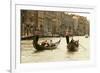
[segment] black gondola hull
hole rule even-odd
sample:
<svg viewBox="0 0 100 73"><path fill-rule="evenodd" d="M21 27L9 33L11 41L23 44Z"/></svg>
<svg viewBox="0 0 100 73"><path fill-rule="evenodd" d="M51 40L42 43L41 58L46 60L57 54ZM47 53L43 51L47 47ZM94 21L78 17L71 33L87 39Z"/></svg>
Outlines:
<svg viewBox="0 0 100 73"><path fill-rule="evenodd" d="M58 42L54 43L53 44L55 45L46 47L42 45L39 45L37 40L39 39L34 39L33 42L33 46L36 50L40 51L41 50L51 50L56 49L59 44L61 40L61 38Z"/></svg>

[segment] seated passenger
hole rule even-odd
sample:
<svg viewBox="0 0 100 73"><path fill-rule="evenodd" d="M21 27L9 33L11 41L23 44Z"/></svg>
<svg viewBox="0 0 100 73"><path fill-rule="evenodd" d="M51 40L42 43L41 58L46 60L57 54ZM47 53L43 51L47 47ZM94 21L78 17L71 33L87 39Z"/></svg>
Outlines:
<svg viewBox="0 0 100 73"><path fill-rule="evenodd" d="M74 42L73 37L70 42L70 43L74 43L75 41Z"/></svg>
<svg viewBox="0 0 100 73"><path fill-rule="evenodd" d="M49 45L51 46L55 45L51 42L53 41L51 39Z"/></svg>
<svg viewBox="0 0 100 73"><path fill-rule="evenodd" d="M40 44L43 46L48 47L49 45L46 39L45 41Z"/></svg>

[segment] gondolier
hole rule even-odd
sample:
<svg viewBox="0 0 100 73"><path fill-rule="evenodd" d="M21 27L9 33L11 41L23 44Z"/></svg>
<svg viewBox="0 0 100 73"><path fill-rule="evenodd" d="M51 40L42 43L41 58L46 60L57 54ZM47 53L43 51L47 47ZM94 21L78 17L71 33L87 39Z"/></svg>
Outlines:
<svg viewBox="0 0 100 73"><path fill-rule="evenodd" d="M66 41L68 45L69 42L69 32L66 32L65 35L66 37Z"/></svg>

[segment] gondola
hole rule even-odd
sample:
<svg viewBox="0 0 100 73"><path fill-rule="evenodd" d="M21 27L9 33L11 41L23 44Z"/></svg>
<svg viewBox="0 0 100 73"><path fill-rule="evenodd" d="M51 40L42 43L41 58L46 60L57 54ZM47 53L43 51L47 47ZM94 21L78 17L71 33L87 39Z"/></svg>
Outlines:
<svg viewBox="0 0 100 73"><path fill-rule="evenodd" d="M79 43L79 41L77 41L71 40L67 45L68 52L74 52L78 51Z"/></svg>
<svg viewBox="0 0 100 73"><path fill-rule="evenodd" d="M54 45L46 47L42 45L39 45L38 43L39 37L37 36L35 36L33 40L33 46L37 51L46 50L51 50L56 49L59 44L61 40L61 39L58 41L52 44Z"/></svg>

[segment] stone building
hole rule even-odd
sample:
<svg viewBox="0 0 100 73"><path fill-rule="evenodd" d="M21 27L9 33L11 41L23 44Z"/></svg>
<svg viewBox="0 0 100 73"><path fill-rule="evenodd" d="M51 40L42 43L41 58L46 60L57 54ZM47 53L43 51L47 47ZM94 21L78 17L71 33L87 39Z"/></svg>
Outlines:
<svg viewBox="0 0 100 73"><path fill-rule="evenodd" d="M80 16L78 20L78 29L79 33L78 34L82 35L89 34L89 30L90 30L89 26L89 22L86 17Z"/></svg>
<svg viewBox="0 0 100 73"><path fill-rule="evenodd" d="M59 27L61 24L61 12L47 11L39 11L38 15L39 13L38 24L40 26L42 25L42 27L39 27L41 31L42 28L43 30L42 31L45 36L48 35L53 36L55 34L59 33ZM42 15L43 18L41 18ZM41 21L42 21L42 22L41 23Z"/></svg>
<svg viewBox="0 0 100 73"><path fill-rule="evenodd" d="M39 30L38 31L41 33L38 33L44 36L58 36L59 34L64 35L66 31L67 31L73 34L74 35L83 35L87 33L89 33L89 23L87 19L85 18L87 17L79 16L80 15L67 14L66 12L50 11L41 11L37 10L39 11L33 10L21 10L21 35L22 39L24 37L34 36L35 35L35 31Z"/></svg>
<svg viewBox="0 0 100 73"><path fill-rule="evenodd" d="M61 32L64 33L66 32L73 33L74 24L73 19L72 17L74 16L64 13L63 16L63 18L61 28Z"/></svg>
<svg viewBox="0 0 100 73"><path fill-rule="evenodd" d="M35 30L36 32L37 27L38 29L41 33L41 34L47 36L45 35L49 36L48 35L52 36L59 33L60 25L61 25L61 21L62 17L61 19L62 12L47 11L40 11L26 10L22 10L21 13L21 36L30 36L34 35Z"/></svg>
<svg viewBox="0 0 100 73"><path fill-rule="evenodd" d="M21 10L21 37L33 36L31 35L33 35L33 31L36 29L37 25L35 24L39 21L36 20L37 18L36 14L37 16L37 12L36 11L26 10Z"/></svg>

